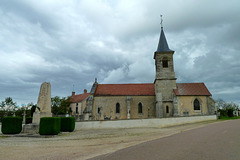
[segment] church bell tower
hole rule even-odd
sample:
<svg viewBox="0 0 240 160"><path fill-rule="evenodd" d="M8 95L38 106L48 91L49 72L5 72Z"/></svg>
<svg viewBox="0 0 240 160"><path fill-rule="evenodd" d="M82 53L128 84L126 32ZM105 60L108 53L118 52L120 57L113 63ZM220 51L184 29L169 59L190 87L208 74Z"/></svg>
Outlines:
<svg viewBox="0 0 240 160"><path fill-rule="evenodd" d="M172 116L173 114L173 89L176 89L176 81L174 69L173 58L174 51L170 49L169 50L168 44L163 30L162 23L162 19L161 22L161 31L157 50L154 54L156 72L154 84L155 84L156 105L156 117L165 117Z"/></svg>

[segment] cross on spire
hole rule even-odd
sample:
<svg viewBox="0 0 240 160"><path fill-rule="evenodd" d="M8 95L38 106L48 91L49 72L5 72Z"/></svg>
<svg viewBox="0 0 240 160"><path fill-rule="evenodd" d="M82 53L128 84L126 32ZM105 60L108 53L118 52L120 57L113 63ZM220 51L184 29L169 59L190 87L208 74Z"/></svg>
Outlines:
<svg viewBox="0 0 240 160"><path fill-rule="evenodd" d="M160 15L161 19L160 25L161 23L161 30L163 27L162 23L163 21L162 16L164 15Z"/></svg>
<svg viewBox="0 0 240 160"><path fill-rule="evenodd" d="M160 20L161 27L161 31L159 40L158 47L156 52L171 52L174 50L169 49L167 41L163 30L163 22L162 15L160 15L161 21Z"/></svg>

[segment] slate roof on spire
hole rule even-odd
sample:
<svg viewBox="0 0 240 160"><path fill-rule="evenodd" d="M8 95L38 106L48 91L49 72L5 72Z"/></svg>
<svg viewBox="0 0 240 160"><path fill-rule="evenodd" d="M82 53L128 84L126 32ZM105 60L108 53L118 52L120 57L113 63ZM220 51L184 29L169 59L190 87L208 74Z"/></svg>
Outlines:
<svg viewBox="0 0 240 160"><path fill-rule="evenodd" d="M174 50L169 49L167 41L163 30L163 27L161 27L161 32L159 40L158 47L156 52L171 52Z"/></svg>

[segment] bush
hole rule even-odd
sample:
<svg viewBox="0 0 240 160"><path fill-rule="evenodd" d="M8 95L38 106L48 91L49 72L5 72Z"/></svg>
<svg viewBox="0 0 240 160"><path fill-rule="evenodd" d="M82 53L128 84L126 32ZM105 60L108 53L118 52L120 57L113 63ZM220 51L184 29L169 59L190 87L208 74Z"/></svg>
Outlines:
<svg viewBox="0 0 240 160"><path fill-rule="evenodd" d="M22 118L20 117L3 117L2 120L2 127L1 129L3 134L19 134L22 130Z"/></svg>
<svg viewBox="0 0 240 160"><path fill-rule="evenodd" d="M227 113L228 117L233 117L233 111L235 111L231 108L229 108L228 110L227 108Z"/></svg>
<svg viewBox="0 0 240 160"><path fill-rule="evenodd" d="M26 117L26 124L28 124L32 123L32 117Z"/></svg>
<svg viewBox="0 0 240 160"><path fill-rule="evenodd" d="M74 131L75 127L75 118L73 117L61 117L61 131L66 132L70 132Z"/></svg>
<svg viewBox="0 0 240 160"><path fill-rule="evenodd" d="M220 115L221 116L226 117L224 116L229 116L227 114L227 110L225 109L219 109Z"/></svg>
<svg viewBox="0 0 240 160"><path fill-rule="evenodd" d="M232 108L224 108L226 109L222 109L218 110L220 111L220 116L227 117L225 116L229 117L233 117L233 113L234 109Z"/></svg>
<svg viewBox="0 0 240 160"><path fill-rule="evenodd" d="M60 133L61 123L61 119L57 117L42 117L41 119L40 117L39 133L41 135L58 135L56 134Z"/></svg>

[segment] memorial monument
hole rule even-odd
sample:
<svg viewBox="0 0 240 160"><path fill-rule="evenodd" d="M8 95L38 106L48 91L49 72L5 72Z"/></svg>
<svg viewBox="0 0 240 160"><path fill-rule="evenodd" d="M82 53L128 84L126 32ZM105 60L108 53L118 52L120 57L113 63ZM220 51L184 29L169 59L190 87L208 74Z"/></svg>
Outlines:
<svg viewBox="0 0 240 160"><path fill-rule="evenodd" d="M51 86L49 82L43 82L45 83L41 83L43 84L41 85L38 99L37 106L33 115L33 122L31 123L35 124L39 124L40 122L40 118L43 117L52 117L51 108Z"/></svg>
<svg viewBox="0 0 240 160"><path fill-rule="evenodd" d="M25 133L34 134L38 133L40 120L41 117L52 117L51 108L51 86L49 82L45 82L41 84L40 90L37 105L37 106L34 113L33 114L33 119L31 124L25 124L23 127L23 131L21 132Z"/></svg>

